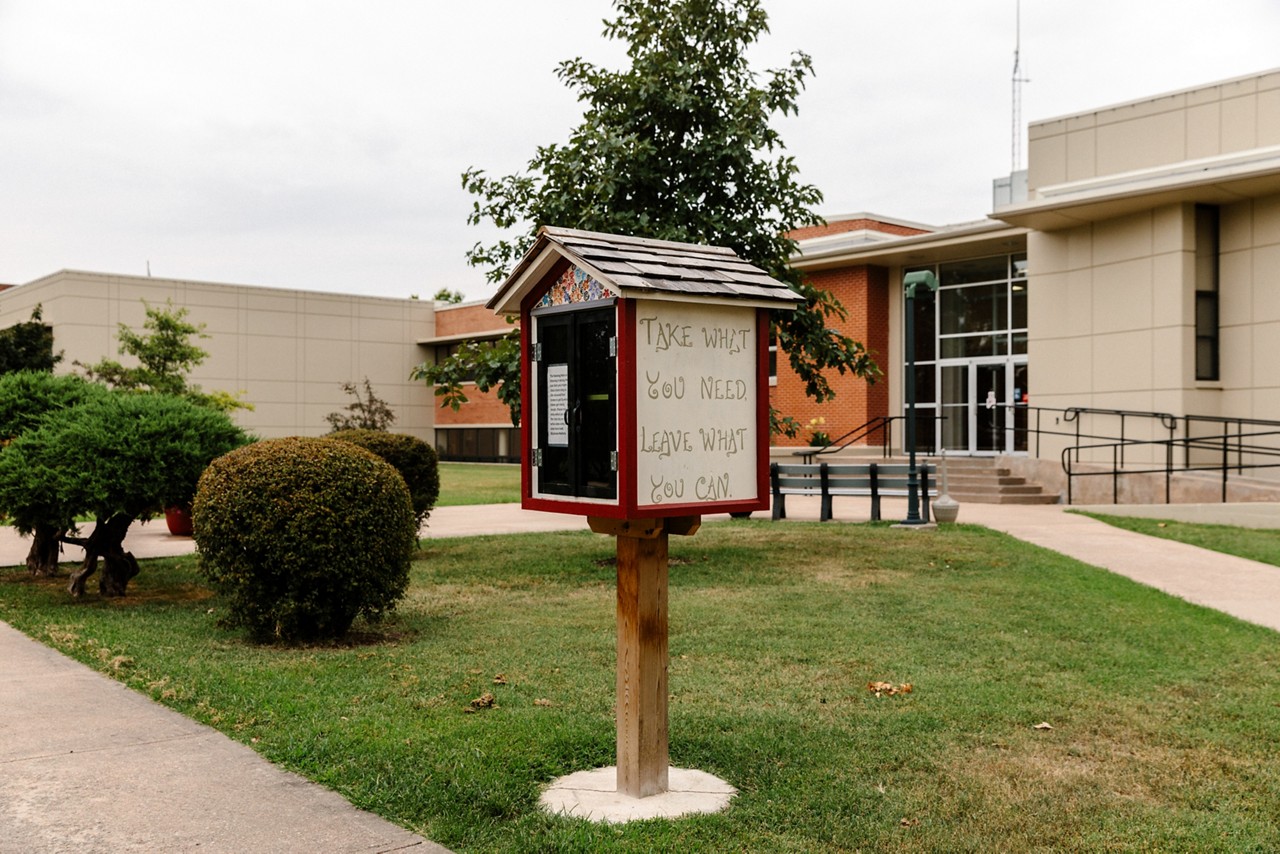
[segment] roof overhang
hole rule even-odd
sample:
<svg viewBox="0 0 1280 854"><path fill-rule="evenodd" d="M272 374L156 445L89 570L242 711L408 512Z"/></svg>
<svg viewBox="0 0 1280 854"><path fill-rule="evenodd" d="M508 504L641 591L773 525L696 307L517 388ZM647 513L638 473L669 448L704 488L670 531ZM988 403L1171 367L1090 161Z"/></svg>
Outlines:
<svg viewBox="0 0 1280 854"><path fill-rule="evenodd" d="M1027 229L988 219L979 222L960 225L925 234L901 237L872 243L843 241L836 235L799 241L797 252L791 257L791 266L798 270L809 272L855 265L900 266L935 263L966 257L1011 253L1025 250Z"/></svg>
<svg viewBox="0 0 1280 854"><path fill-rule="evenodd" d="M1174 165L1037 188L1036 199L996 209L992 216L1009 224L1042 231L1061 230L1171 204L1192 203L1225 205L1280 192L1280 145L1210 158L1182 162Z"/></svg>

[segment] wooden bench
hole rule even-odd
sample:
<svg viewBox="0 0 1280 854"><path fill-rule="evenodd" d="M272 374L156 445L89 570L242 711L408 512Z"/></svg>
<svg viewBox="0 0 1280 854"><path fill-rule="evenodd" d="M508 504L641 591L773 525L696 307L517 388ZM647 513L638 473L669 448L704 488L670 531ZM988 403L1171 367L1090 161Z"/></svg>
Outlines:
<svg viewBox="0 0 1280 854"><path fill-rule="evenodd" d="M871 500L871 521L881 521L881 496L905 497L909 495L909 466L905 464L824 464L770 464L772 498L772 520L786 519L785 499L786 495L817 495L821 497L820 521L833 519L833 497L838 496L869 496ZM921 505L921 519L926 522L930 519L929 498L938 494L930 485L931 465L920 463L917 467Z"/></svg>

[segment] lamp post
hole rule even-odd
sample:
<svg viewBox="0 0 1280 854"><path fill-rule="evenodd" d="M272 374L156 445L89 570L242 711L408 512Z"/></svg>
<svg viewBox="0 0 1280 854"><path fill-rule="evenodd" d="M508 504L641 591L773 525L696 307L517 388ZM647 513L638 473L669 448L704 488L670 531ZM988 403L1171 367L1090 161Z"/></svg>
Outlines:
<svg viewBox="0 0 1280 854"><path fill-rule="evenodd" d="M908 491L908 514L902 525L920 525L925 523L920 514L919 477L916 460L916 428L915 347L914 332L915 320L914 303L917 287L924 284L932 294L937 291L938 285L934 272L925 270L908 273L904 278L906 315L905 320L905 345L907 358L906 377L906 401L907 411L906 440L909 456Z"/></svg>

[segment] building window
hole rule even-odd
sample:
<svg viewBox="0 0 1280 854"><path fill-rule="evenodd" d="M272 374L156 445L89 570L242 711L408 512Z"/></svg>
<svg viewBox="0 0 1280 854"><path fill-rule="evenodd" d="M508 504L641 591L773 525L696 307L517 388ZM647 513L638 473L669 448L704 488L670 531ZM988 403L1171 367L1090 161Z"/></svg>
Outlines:
<svg viewBox="0 0 1280 854"><path fill-rule="evenodd" d="M1195 379L1199 381L1215 381L1220 378L1219 353L1220 336L1219 317L1219 212L1217 206L1197 205L1195 209Z"/></svg>
<svg viewBox="0 0 1280 854"><path fill-rule="evenodd" d="M498 428L466 427L462 428L436 428L436 448L439 459L447 461L496 462L520 462L519 428Z"/></svg>
<svg viewBox="0 0 1280 854"><path fill-rule="evenodd" d="M770 386L777 386L777 380L778 348L776 334L771 330L769 335L768 348L768 382Z"/></svg>

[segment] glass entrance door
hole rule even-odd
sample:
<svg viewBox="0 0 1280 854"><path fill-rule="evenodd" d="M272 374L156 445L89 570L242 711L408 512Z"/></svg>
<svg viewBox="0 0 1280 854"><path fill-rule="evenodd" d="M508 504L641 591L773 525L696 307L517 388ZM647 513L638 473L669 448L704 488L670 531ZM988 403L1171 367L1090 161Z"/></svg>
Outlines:
<svg viewBox="0 0 1280 854"><path fill-rule="evenodd" d="M1023 361L969 359L944 361L940 367L940 414L943 418L939 432L939 446L950 452L975 455L986 455L1026 451L1026 403L1029 397L1027 364Z"/></svg>

